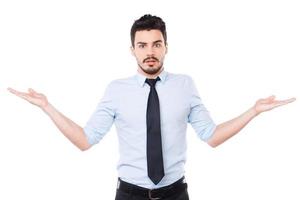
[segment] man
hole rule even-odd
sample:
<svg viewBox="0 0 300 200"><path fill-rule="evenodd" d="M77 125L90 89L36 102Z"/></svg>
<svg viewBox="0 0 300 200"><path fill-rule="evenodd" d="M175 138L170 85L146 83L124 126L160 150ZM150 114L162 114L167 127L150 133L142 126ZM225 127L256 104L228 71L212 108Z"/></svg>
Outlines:
<svg viewBox="0 0 300 200"><path fill-rule="evenodd" d="M103 97L94 113L89 120L84 128L81 127L62 114L49 103L46 96L31 89L26 94L9 88L9 91L37 106L47 113L62 133L81 150L86 150L100 141L109 130L114 122L116 126L120 147L120 159L118 165L119 176L116 200L136 200L153 199L176 200L188 200L187 185L184 178L184 166L186 159L186 133L187 123L191 124L198 136L212 147L216 147L240 131L249 121L262 112L293 102L295 98L279 101L274 96L258 100L255 105L239 116L219 125L215 125L208 112L202 103L192 79L188 76L166 72L163 66L164 58L168 49L165 23L157 16L145 15L134 22L131 31L132 53L138 64L137 74L131 77L112 81L108 86Z"/></svg>

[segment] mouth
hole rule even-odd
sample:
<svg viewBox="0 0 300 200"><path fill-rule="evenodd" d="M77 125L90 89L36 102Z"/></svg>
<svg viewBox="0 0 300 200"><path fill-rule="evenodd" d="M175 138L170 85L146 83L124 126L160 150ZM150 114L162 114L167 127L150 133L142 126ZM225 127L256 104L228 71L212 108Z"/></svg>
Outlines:
<svg viewBox="0 0 300 200"><path fill-rule="evenodd" d="M149 61L144 62L149 66L151 67L155 65L157 61L153 60L149 60Z"/></svg>
<svg viewBox="0 0 300 200"><path fill-rule="evenodd" d="M159 61L158 60L158 59L154 57L150 57L146 58L143 62L148 64L152 64Z"/></svg>
<svg viewBox="0 0 300 200"><path fill-rule="evenodd" d="M147 60L146 63L152 63L156 62L156 60Z"/></svg>

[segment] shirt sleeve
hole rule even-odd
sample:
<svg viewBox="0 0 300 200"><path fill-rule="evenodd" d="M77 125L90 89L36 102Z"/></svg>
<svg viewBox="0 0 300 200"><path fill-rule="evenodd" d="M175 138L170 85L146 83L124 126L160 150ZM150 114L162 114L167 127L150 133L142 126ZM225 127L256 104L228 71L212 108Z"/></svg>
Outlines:
<svg viewBox="0 0 300 200"><path fill-rule="evenodd" d="M89 144L93 145L99 142L110 129L114 121L115 117L115 110L113 102L113 99L112 84L109 84L106 89L104 95L98 104L96 109L90 118L87 122L84 128L84 132L88 140Z"/></svg>
<svg viewBox="0 0 300 200"><path fill-rule="evenodd" d="M187 88L188 93L189 91L190 105L190 112L188 117L188 121L191 125L197 134L199 138L204 141L208 141L210 139L214 132L216 128L216 126L210 115L208 111L203 104L193 80L191 77L188 77Z"/></svg>

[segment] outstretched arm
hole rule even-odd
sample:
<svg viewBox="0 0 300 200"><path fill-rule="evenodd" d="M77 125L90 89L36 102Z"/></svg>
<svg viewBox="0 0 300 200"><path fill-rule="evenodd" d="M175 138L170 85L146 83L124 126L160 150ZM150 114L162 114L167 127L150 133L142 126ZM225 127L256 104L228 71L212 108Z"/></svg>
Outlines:
<svg viewBox="0 0 300 200"><path fill-rule="evenodd" d="M40 93L38 93L32 89L28 89L28 93L22 92L20 92L11 88L8 88L9 91L17 96L26 100L32 104L37 106L41 108L51 119L61 132L75 145L79 148L79 149L84 150L88 149L90 146L84 133L83 128L78 125L68 118L61 113L49 103L45 95Z"/></svg>
<svg viewBox="0 0 300 200"><path fill-rule="evenodd" d="M269 98L263 99L258 100L255 105L248 110L244 113L237 117L231 120L218 125L212 137L208 140L208 144L213 147L215 147L221 144L233 136L237 133L244 127L255 117L261 113L267 111L272 110L272 109L292 102L296 100L295 98L288 99L284 100L275 100L275 96L270 96Z"/></svg>

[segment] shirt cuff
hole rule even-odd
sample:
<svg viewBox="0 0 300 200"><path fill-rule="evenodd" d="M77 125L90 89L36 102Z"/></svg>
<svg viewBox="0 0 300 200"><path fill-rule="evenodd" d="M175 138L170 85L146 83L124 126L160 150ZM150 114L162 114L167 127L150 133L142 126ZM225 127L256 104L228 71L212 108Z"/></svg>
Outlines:
<svg viewBox="0 0 300 200"><path fill-rule="evenodd" d="M205 141L206 142L212 137L216 129L216 124L213 123L209 126L208 126L200 136L201 140Z"/></svg>

